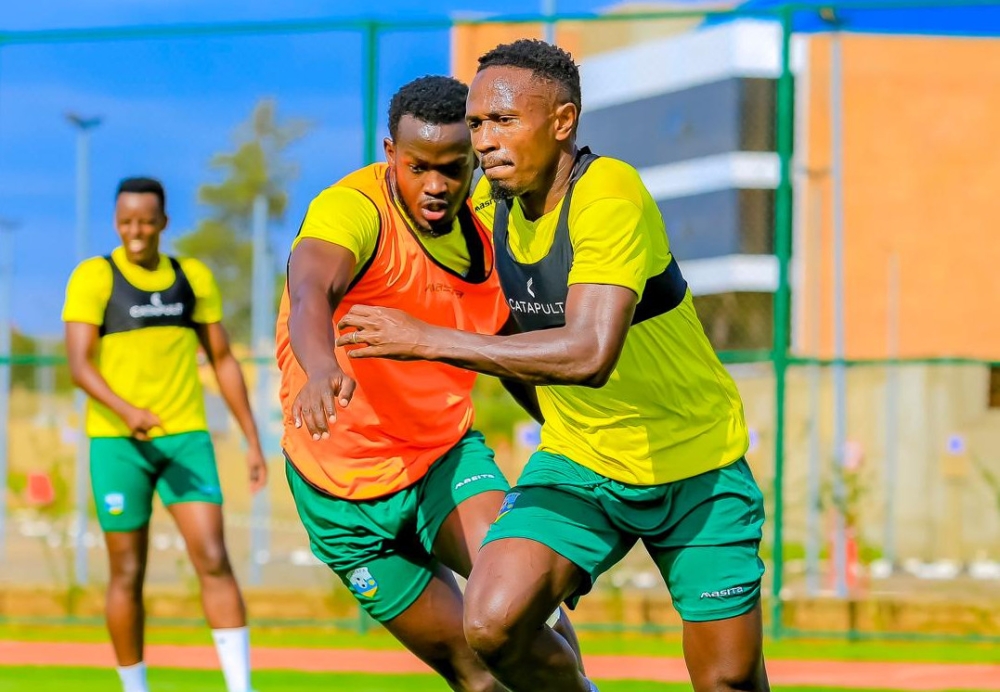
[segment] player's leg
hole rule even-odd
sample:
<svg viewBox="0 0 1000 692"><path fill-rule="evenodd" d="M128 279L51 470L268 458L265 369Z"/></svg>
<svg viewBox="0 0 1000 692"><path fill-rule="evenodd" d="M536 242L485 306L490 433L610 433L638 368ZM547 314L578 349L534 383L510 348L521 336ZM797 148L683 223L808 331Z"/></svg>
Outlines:
<svg viewBox="0 0 1000 692"><path fill-rule="evenodd" d="M669 524L660 535L643 539L667 582L675 606L684 621L684 654L695 692L724 692L735 691L766 692L769 688L763 659L760 590L764 566L758 555L764 513L762 496L745 461L740 461L727 467L669 485Z"/></svg>
<svg viewBox="0 0 1000 692"><path fill-rule="evenodd" d="M465 629L470 645L503 683L515 692L544 689L554 692L583 692L593 689L577 667L576 657L564 639L543 625L562 600L574 601L590 588L595 577L620 559L635 541L621 534L608 523L599 504L594 500L592 487L600 478L566 458L537 452L527 465L518 485L508 496L479 553L466 590Z"/></svg>
<svg viewBox="0 0 1000 692"><path fill-rule="evenodd" d="M508 538L486 543L480 552L466 588L465 632L468 643L498 679L514 692L525 692L542 689L553 692L589 692L592 688L580 670L578 656L564 638L544 624L563 600L575 592L586 577L576 565L541 543L528 539Z"/></svg>
<svg viewBox="0 0 1000 692"><path fill-rule="evenodd" d="M156 470L148 463L142 451L145 443L127 438L93 438L90 447L91 481L99 523L104 533L108 553L109 573L105 607L107 628L112 641L124 692L147 692L145 666L143 662L144 630L143 586L148 550L148 529Z"/></svg>
<svg viewBox="0 0 1000 692"><path fill-rule="evenodd" d="M250 692L249 636L244 602L230 562L225 542L221 492L211 440L207 433L195 432L155 439L153 443L162 455L164 464L157 489L185 541L189 556L199 581L203 610L213 634L228 692Z"/></svg>
<svg viewBox="0 0 1000 692"><path fill-rule="evenodd" d="M201 599L207 622L212 629L227 629L244 627L246 623L245 606L225 547L222 508L216 503L184 501L169 504L167 508L173 517L186 545L188 554L198 578L201 589Z"/></svg>
<svg viewBox="0 0 1000 692"><path fill-rule="evenodd" d="M489 528L497 517L509 487L495 460L493 450L488 447L482 434L471 430L458 444L436 463L420 485L418 499L418 533L424 546L453 571L467 579ZM556 632L563 636L577 657L581 671L583 667L578 640L570 620L560 608L557 614L548 618Z"/></svg>
<svg viewBox="0 0 1000 692"><path fill-rule="evenodd" d="M413 487L381 499L354 502L325 495L306 483L289 463L286 473L292 495L315 555L332 569L371 617L385 626L400 642L442 676L453 690L465 692L498 692L502 690L465 642L462 624L462 596L454 577L418 541L415 528L417 520L417 492Z"/></svg>
<svg viewBox="0 0 1000 692"><path fill-rule="evenodd" d="M110 531L105 533L109 564L109 575L105 607L106 621L118 664L122 667L132 666L143 661L144 627L143 586L148 548L148 525L133 531Z"/></svg>
<svg viewBox="0 0 1000 692"><path fill-rule="evenodd" d="M435 561L432 575L420 596L399 615L383 623L389 632L446 680L451 689L461 692L503 692L503 688L471 650L465 638L463 627L463 597L452 571Z"/></svg>

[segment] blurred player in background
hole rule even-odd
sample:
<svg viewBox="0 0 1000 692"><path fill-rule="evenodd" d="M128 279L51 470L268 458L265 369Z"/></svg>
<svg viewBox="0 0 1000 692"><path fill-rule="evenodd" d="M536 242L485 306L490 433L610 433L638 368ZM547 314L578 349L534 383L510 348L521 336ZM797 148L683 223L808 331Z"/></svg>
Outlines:
<svg viewBox="0 0 1000 692"><path fill-rule="evenodd" d="M86 260L77 267L69 280L63 312L68 359L74 382L89 395L85 433L90 437L90 472L98 518L106 539L110 569L105 613L124 692L147 692L146 669L143 660L144 629L143 584L148 552L149 527L154 489L177 524L200 582L203 608L213 635L229 692L250 692L249 646L244 603L229 561L223 535L222 496L213 447L208 430L198 366L199 344L205 351L227 405L241 427L248 444L247 463L251 492L257 492L266 484L267 472L241 369L232 352L222 319L222 300L210 270L198 260L173 258L160 252L160 237L168 223L163 185L150 178L131 178L121 181L116 194L115 225L122 244L109 255Z"/></svg>

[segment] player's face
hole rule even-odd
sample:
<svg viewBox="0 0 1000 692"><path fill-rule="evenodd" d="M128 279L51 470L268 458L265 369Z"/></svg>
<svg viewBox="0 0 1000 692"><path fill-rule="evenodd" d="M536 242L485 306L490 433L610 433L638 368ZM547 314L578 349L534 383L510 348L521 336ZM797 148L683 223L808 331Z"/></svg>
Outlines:
<svg viewBox="0 0 1000 692"><path fill-rule="evenodd" d="M471 84L467 105L467 123L471 133L473 146L496 198L510 198L527 194L551 178L559 159L562 135L559 130L556 94L552 84L535 78L529 69L496 66L487 68L478 73Z"/></svg>
<svg viewBox="0 0 1000 692"><path fill-rule="evenodd" d="M400 120L395 140L385 139L385 151L388 163L394 175L396 190L410 218L419 230L437 234L449 232L462 205L468 198L475 161L467 128L463 122L440 125L427 123L405 114Z"/></svg>
<svg viewBox="0 0 1000 692"><path fill-rule="evenodd" d="M158 197L152 193L139 193L123 192L117 197L115 213L115 225L128 259L131 263L153 269L158 259L159 236L167 225L167 219L160 205Z"/></svg>

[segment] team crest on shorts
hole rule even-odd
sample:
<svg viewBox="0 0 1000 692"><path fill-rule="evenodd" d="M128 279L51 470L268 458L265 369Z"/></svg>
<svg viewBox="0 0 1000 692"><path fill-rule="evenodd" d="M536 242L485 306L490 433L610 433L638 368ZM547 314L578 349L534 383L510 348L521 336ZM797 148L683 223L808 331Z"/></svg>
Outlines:
<svg viewBox="0 0 1000 692"><path fill-rule="evenodd" d="M104 496L104 505L106 510L110 515L117 516L123 514L125 507L125 498L123 493L114 492L116 493L109 493Z"/></svg>
<svg viewBox="0 0 1000 692"><path fill-rule="evenodd" d="M348 577L351 587L356 593L367 598L372 598L376 595L378 588L378 583L371 574L368 568L359 568L351 572Z"/></svg>
<svg viewBox="0 0 1000 692"><path fill-rule="evenodd" d="M506 495L500 508L495 521L499 521L504 516L513 509L515 503L522 493L512 492Z"/></svg>

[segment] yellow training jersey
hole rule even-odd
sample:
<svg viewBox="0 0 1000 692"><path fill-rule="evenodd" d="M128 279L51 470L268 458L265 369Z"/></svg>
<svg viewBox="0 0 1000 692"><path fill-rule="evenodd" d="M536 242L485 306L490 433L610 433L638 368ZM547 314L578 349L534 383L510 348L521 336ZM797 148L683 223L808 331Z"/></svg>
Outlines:
<svg viewBox="0 0 1000 692"><path fill-rule="evenodd" d="M122 283L116 285L115 272L107 259L102 257L90 258L76 267L68 283L62 317L64 322L81 322L101 327L102 333L99 346L98 369L114 392L132 405L150 410L161 419L164 428L151 431L151 436L208 430L197 358L199 342L192 323L209 324L222 321L221 297L211 272L202 262L192 259L175 260L184 277L178 277L170 258L161 254L159 267L151 271L128 262L123 248L119 247L110 254ZM125 293L135 288L136 295L149 295L148 299L127 308L125 314L141 320L164 316L167 326L135 328L135 324L110 328L106 322L113 286ZM89 400L85 432L92 437L128 437L131 433L118 416L97 401ZM183 300L164 300L161 296L175 290L186 281L193 305L186 307ZM186 318L188 327L179 324Z"/></svg>
<svg viewBox="0 0 1000 692"><path fill-rule="evenodd" d="M540 450L563 455L611 479L630 484L655 485L690 477L733 463L747 452L748 436L742 403L734 382L716 356L697 317L690 292L686 291L676 308L631 325L621 356L607 384L599 389L577 386L539 386L538 397L544 417ZM568 284L610 284L630 288L641 300L647 280L662 274L673 260L661 214L635 169L622 161L601 157L595 159L576 182L567 218L571 255ZM526 219L516 199L508 211L508 247L496 247L497 254L507 252L522 266L543 261L552 249L563 203L533 222ZM483 222L492 227L497 204L489 198L489 183L483 178L474 192L474 207ZM561 310L561 305L528 304L525 309Z"/></svg>

